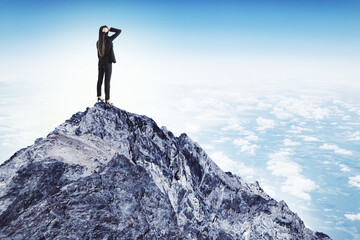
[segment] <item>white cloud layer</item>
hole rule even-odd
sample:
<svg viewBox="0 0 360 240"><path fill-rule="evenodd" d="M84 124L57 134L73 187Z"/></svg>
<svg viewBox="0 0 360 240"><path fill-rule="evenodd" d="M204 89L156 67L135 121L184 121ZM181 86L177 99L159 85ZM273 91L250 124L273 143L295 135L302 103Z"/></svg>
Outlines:
<svg viewBox="0 0 360 240"><path fill-rule="evenodd" d="M345 214L345 217L352 221L359 220L360 222L360 213L356 214Z"/></svg>
<svg viewBox="0 0 360 240"><path fill-rule="evenodd" d="M360 141L360 131L356 131L356 132L351 134L349 138L349 140L354 141Z"/></svg>
<svg viewBox="0 0 360 240"><path fill-rule="evenodd" d="M298 136L303 139L303 141L311 142L315 142L320 141L318 138L311 136L303 135Z"/></svg>
<svg viewBox="0 0 360 240"><path fill-rule="evenodd" d="M278 197L277 196L276 191L276 187L272 185L268 184L262 179L263 180L258 179L258 182L260 182L260 184L264 191L270 196L274 198Z"/></svg>
<svg viewBox="0 0 360 240"><path fill-rule="evenodd" d="M221 128L222 131L231 131L235 130L240 131L244 129L244 128L237 119L230 119L225 127Z"/></svg>
<svg viewBox="0 0 360 240"><path fill-rule="evenodd" d="M312 129L302 127L293 125L290 127L292 129L287 132L291 133L298 134L302 132L303 131L312 131Z"/></svg>
<svg viewBox="0 0 360 240"><path fill-rule="evenodd" d="M249 131L250 132L247 134L250 134L246 136L245 139L251 141L258 141L259 137L258 139L258 136L254 135L253 133Z"/></svg>
<svg viewBox="0 0 360 240"><path fill-rule="evenodd" d="M329 109L320 106L316 103L315 99L289 98L285 98L278 102L278 103L273 109L271 113L275 115L278 119L288 119L294 116L300 116L306 119L315 120L321 120L327 117L330 113Z"/></svg>
<svg viewBox="0 0 360 240"><path fill-rule="evenodd" d="M338 163L338 167L339 166L341 171L346 172L350 172L351 170L349 167L343 164Z"/></svg>
<svg viewBox="0 0 360 240"><path fill-rule="evenodd" d="M283 143L284 143L285 146L297 146L302 144L299 142L293 141L290 139L285 139Z"/></svg>
<svg viewBox="0 0 360 240"><path fill-rule="evenodd" d="M294 117L294 115L288 112L284 109L280 107L276 106L273 109L273 111L271 113L275 115L278 119L283 120L289 119Z"/></svg>
<svg viewBox="0 0 360 240"><path fill-rule="evenodd" d="M216 143L223 143L227 142L231 140L231 138L227 137L221 137L220 139L216 140L213 141Z"/></svg>
<svg viewBox="0 0 360 240"><path fill-rule="evenodd" d="M263 117L258 117L256 120L256 121L259 126L257 129L259 131L265 131L267 129L273 128L275 127L275 123L274 120L262 118Z"/></svg>
<svg viewBox="0 0 360 240"><path fill-rule="evenodd" d="M320 145L320 149L329 150L334 150L335 153L345 155L352 155L352 152L348 150L343 149L339 147L336 145L328 144L326 143L321 146Z"/></svg>
<svg viewBox="0 0 360 240"><path fill-rule="evenodd" d="M317 188L317 185L311 180L305 177L301 174L302 170L301 166L295 162L290 160L289 156L293 154L291 149L281 149L280 151L269 155L270 159L267 163L267 169L270 170L273 175L286 178L286 180L281 187L282 191L286 192L292 195L305 200L311 200L311 197L309 193Z"/></svg>
<svg viewBox="0 0 360 240"><path fill-rule="evenodd" d="M358 175L354 177L349 177L349 184L352 186L360 188L360 175Z"/></svg>
<svg viewBox="0 0 360 240"><path fill-rule="evenodd" d="M243 177L253 178L252 177L253 173L254 175L254 170L251 168L245 166L244 163L237 161L232 160L228 157L222 152L216 152L212 154L211 153L210 158L224 171L230 171Z"/></svg>
<svg viewBox="0 0 360 240"><path fill-rule="evenodd" d="M234 140L233 143L235 146L239 147L241 152L247 152L251 154L255 154L255 149L260 147L255 144L253 144L249 141L245 139L241 138L238 138Z"/></svg>

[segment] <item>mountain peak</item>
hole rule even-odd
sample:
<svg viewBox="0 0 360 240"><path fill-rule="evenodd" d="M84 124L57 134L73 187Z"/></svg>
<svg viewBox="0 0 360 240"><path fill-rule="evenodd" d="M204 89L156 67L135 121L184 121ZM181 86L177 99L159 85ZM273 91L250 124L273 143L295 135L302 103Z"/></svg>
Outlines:
<svg viewBox="0 0 360 240"><path fill-rule="evenodd" d="M104 109L102 104L98 103L82 112L78 112L59 126L45 138L37 139L34 144L15 153L10 159L0 166L0 238L22 239L31 236L37 239L60 239L64 238L97 239L264 239L330 239L326 234L314 232L305 227L301 219L289 209L285 202L278 202L266 194L257 182L249 183L229 172L223 172L208 156L204 150L184 133L177 137L164 127L159 128L151 118L127 112L118 108Z"/></svg>

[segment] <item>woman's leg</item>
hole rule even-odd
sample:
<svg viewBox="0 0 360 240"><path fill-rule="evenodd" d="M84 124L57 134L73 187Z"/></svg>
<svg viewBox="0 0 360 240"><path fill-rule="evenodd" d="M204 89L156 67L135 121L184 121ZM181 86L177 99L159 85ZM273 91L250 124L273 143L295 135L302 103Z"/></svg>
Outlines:
<svg viewBox="0 0 360 240"><path fill-rule="evenodd" d="M104 72L104 67L100 65L98 67L98 75L97 90L97 96L100 97L101 97L101 88L103 80L104 73L105 71Z"/></svg>
<svg viewBox="0 0 360 240"><path fill-rule="evenodd" d="M110 83L112 71L112 63L110 63L105 65L105 100L109 100L110 98Z"/></svg>

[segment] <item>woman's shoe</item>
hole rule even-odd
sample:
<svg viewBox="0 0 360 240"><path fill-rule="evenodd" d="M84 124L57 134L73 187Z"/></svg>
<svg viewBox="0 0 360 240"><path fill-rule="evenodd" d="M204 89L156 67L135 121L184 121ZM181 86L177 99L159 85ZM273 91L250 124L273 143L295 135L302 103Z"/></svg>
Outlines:
<svg viewBox="0 0 360 240"><path fill-rule="evenodd" d="M113 104L114 103L106 102L105 103L105 108L108 109L112 108Z"/></svg>
<svg viewBox="0 0 360 240"><path fill-rule="evenodd" d="M99 97L97 99L98 104L99 103L104 103L104 99L103 99Z"/></svg>

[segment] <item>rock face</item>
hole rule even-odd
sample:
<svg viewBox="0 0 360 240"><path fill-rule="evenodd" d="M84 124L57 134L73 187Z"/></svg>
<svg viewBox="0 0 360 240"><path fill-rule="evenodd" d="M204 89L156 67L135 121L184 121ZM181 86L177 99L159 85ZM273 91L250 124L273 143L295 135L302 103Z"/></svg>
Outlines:
<svg viewBox="0 0 360 240"><path fill-rule="evenodd" d="M105 110L100 103L95 106L75 114L46 137L37 139L34 144L17 152L8 160L0 166L0 239L222 239L331 239L326 235L306 228L302 220L288 208L285 202L277 202L266 194L257 183L247 183L242 178L223 171L211 160L198 144L194 142L185 134L176 137L164 127L160 129L152 119L115 108Z"/></svg>

